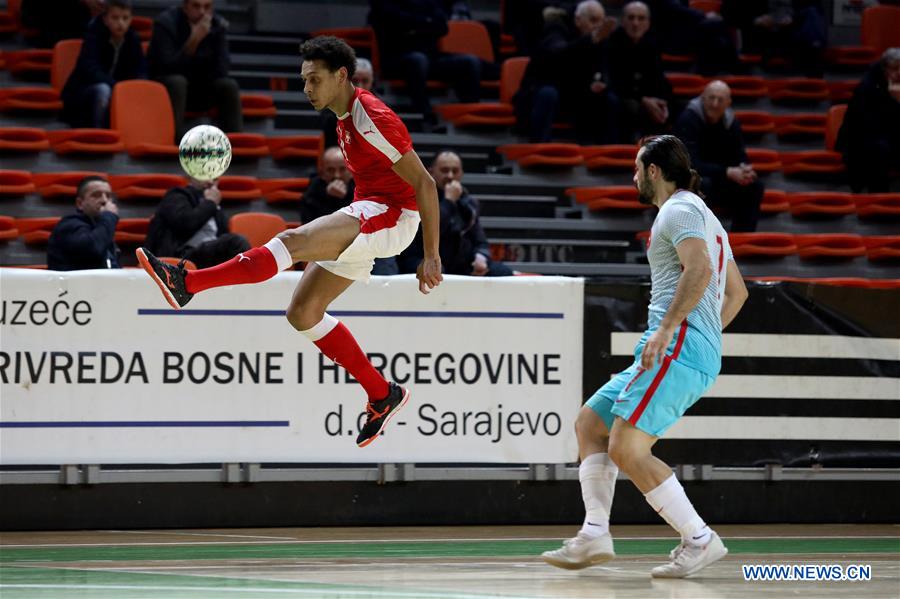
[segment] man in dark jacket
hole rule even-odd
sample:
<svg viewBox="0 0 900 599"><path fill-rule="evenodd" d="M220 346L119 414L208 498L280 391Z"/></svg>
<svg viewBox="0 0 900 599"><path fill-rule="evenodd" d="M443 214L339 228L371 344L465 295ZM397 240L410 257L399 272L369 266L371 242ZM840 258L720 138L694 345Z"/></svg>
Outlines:
<svg viewBox="0 0 900 599"><path fill-rule="evenodd" d="M558 120L572 122L577 141L584 144L618 142L619 138L616 124L619 108L617 99L608 88L608 56L607 39L617 25L615 19L606 18L604 7L595 0L584 0L578 4L572 17L560 9L552 8L544 10L547 20L539 50L532 56L514 100L519 126L528 130L530 142L546 142L552 139L552 124Z"/></svg>
<svg viewBox="0 0 900 599"><path fill-rule="evenodd" d="M489 244L478 219L478 203L461 184L463 173L461 158L454 152L447 150L438 153L431 167L431 173L438 189L440 213L440 243L439 250L444 273L449 274L481 276L511 276L514 272L504 263L491 261ZM410 246L400 254L397 259L401 273L414 273L424 255L421 228Z"/></svg>
<svg viewBox="0 0 900 599"><path fill-rule="evenodd" d="M302 223L308 223L315 219L333 212L348 205L353 201L355 186L352 176L344 161L343 156L339 147L335 146L326 149L321 158L321 169L311 180L303 195L300 205L300 215Z"/></svg>
<svg viewBox="0 0 900 599"><path fill-rule="evenodd" d="M676 123L675 133L686 145L690 153L692 164L701 176L701 189L710 207L721 207L732 215L731 232L755 232L764 189L746 154L741 128L731 108L731 90L723 81L712 81L705 89L701 96L691 101Z"/></svg>
<svg viewBox="0 0 900 599"><path fill-rule="evenodd" d="M114 202L110 185L104 178L97 176L90 176L80 180L76 193L76 212L61 219L52 232L49 240L47 254L47 262L49 270L69 271L76 270L120 268L118 257L119 251L114 242L115 229L119 219L117 206Z"/></svg>
<svg viewBox="0 0 900 599"><path fill-rule="evenodd" d="M61 93L64 106L64 119L74 127L105 128L108 124L108 112L112 89L116 82L131 79L143 79L147 77L147 66L139 37L130 27L132 17L131 0L108 0L105 14L91 22L86 33L76 65Z"/></svg>
<svg viewBox="0 0 900 599"><path fill-rule="evenodd" d="M433 124L435 119L428 96L426 85L428 79L433 78L448 82L452 85L460 102L478 102L480 97L481 62L476 56L469 54L451 54L439 52L436 41L448 33L447 15L443 11L440 0L371 0L369 19L377 37L383 74L387 77L402 78L406 84L406 93L410 96L414 110L424 115L426 123Z"/></svg>
<svg viewBox="0 0 900 599"><path fill-rule="evenodd" d="M889 192L891 171L900 172L900 48L891 48L885 51L880 61L871 67L856 89L850 102L837 141L837 150L843 152L852 190L859 194L867 189L872 193Z"/></svg>
<svg viewBox="0 0 900 599"><path fill-rule="evenodd" d="M664 132L670 118L669 105L673 91L663 72L660 49L648 31L651 23L651 15L646 4L639 1L627 3L623 10L622 25L610 36L609 45L611 59L609 68L610 86L621 102L623 115L627 121L622 128L632 135L637 132L641 135Z"/></svg>
<svg viewBox="0 0 900 599"><path fill-rule="evenodd" d="M189 109L204 111L214 107L218 109L217 123L224 132L237 132L242 130L243 124L239 86L236 81L228 76L230 61L226 36L227 22L213 12L213 0L183 0L182 6L169 8L155 19L149 53L150 76L167 86L172 104L178 138L184 134L185 111Z"/></svg>
<svg viewBox="0 0 900 599"><path fill-rule="evenodd" d="M229 233L226 217L220 208L221 194L215 182L203 182L192 180L189 185L168 190L151 221L145 246L158 256L185 258L193 262L200 268L206 268L227 261L240 253L250 249L249 241L241 235Z"/></svg>

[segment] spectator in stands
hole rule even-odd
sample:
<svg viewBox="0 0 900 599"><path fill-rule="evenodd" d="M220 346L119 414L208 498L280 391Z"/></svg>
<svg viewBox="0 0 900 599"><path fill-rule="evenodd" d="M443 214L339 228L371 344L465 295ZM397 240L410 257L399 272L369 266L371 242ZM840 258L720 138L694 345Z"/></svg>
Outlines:
<svg viewBox="0 0 900 599"><path fill-rule="evenodd" d="M724 0L722 8L723 16L730 25L738 29L741 34L743 52L761 54L766 64L774 57L786 58L799 70L811 77L822 77L824 70L824 53L827 43L827 28L822 0Z"/></svg>
<svg viewBox="0 0 900 599"><path fill-rule="evenodd" d="M355 86L369 91L373 91L374 85L374 72L373 67L370 61L364 58L357 58L356 65L356 70L351 80ZM337 116L332 110L323 110L320 114L324 139L324 147L329 148L338 144L336 130L337 120Z"/></svg>
<svg viewBox="0 0 900 599"><path fill-rule="evenodd" d="M636 1L627 3L623 9L622 24L611 36L609 41L610 57L610 87L621 101L623 118L627 121L622 128L633 134L636 130L641 135L664 132L671 117L669 106L672 98L672 90L663 72L660 48L649 33L651 15L645 2Z"/></svg>
<svg viewBox="0 0 900 599"><path fill-rule="evenodd" d="M648 6L653 17L651 30L657 35L664 52L681 55L688 54L695 54L697 58L697 68L700 73L706 75L735 72L739 65L737 53L731 33L720 15L716 13L707 13L688 7L686 2L679 0L644 0Z"/></svg>
<svg viewBox="0 0 900 599"><path fill-rule="evenodd" d="M119 219L117 206L114 200L110 185L105 178L97 176L87 176L79 182L76 193L76 212L62 218L54 228L49 239L47 254L47 262L49 270L69 271L76 270L120 268L118 257L120 252L114 241L114 233Z"/></svg>
<svg viewBox="0 0 900 599"><path fill-rule="evenodd" d="M23 0L21 7L21 16L24 27L38 31L37 37L30 41L41 48L51 48L59 41L66 39L78 39L84 37L89 23L93 18L103 13L106 7L104 0Z"/></svg>
<svg viewBox="0 0 900 599"><path fill-rule="evenodd" d="M353 201L355 186L351 173L346 165L340 147L332 146L326 149L322 156L320 172L311 179L309 185L303 195L300 205L300 217L301 223L308 223L315 219L333 212L348 205Z"/></svg>
<svg viewBox="0 0 900 599"><path fill-rule="evenodd" d="M139 37L130 27L132 15L131 0L108 0L106 13L91 22L83 42L76 66L66 83L61 94L64 105L63 118L73 127L103 128L108 126L109 116L109 105L113 86L119 81L131 79L143 79L147 77L147 66Z"/></svg>
<svg viewBox="0 0 900 599"><path fill-rule="evenodd" d="M559 120L572 122L578 143L613 143L619 141L616 121L619 109L618 100L608 87L608 52L607 39L617 25L616 19L606 18L604 7L595 0L584 0L578 4L572 16L558 8L544 9L547 20L539 50L532 56L514 100L519 127L528 130L530 142L546 142L551 140L553 123Z"/></svg>
<svg viewBox="0 0 900 599"><path fill-rule="evenodd" d="M251 249L246 237L228 232L227 220L221 209L222 196L215 181L203 182L192 179L187 186L173 188L167 191L150 223L145 246L158 256L184 258L193 262L198 268L207 268L228 260L240 253Z"/></svg>
<svg viewBox="0 0 900 599"><path fill-rule="evenodd" d="M866 191L877 193L890 191L891 175L900 173L900 48L891 48L885 51L880 61L869 70L855 90L838 136L836 147L842 152L847 166L852 190L857 193Z"/></svg>
<svg viewBox="0 0 900 599"><path fill-rule="evenodd" d="M427 128L436 122L426 88L427 80L431 78L451 83L460 102L478 102L480 97L481 62L476 56L468 54L451 54L438 52L437 41L448 32L447 17L441 6L441 0L370 0L371 9L369 19L377 37L383 74L387 76L403 79L414 110L423 114Z"/></svg>
<svg viewBox="0 0 900 599"><path fill-rule="evenodd" d="M182 5L170 8L160 14L154 22L149 54L150 76L163 83L168 90L174 113L176 133L179 139L185 131L185 110L205 111L214 107L218 110L217 125L226 132L242 131L243 122L240 92L237 82L228 76L230 60L226 35L228 24L224 18L214 13L213 0L183 0Z"/></svg>
<svg viewBox="0 0 900 599"><path fill-rule="evenodd" d="M515 274L505 263L491 261L489 244L479 221L479 203L460 182L464 174L459 154L446 149L437 154L430 170L438 188L440 213L440 244L439 249L444 273L449 274L481 276L505 276ZM424 255L421 228L412 243L397 259L402 273L414 273Z"/></svg>
<svg viewBox="0 0 900 599"><path fill-rule="evenodd" d="M690 153L692 163L701 176L701 187L707 203L714 208L722 208L732 216L731 232L755 232L764 189L749 161L745 149L741 128L731 108L731 90L723 81L713 81L707 85L702 95L691 101L676 123L675 133L686 145Z"/></svg>

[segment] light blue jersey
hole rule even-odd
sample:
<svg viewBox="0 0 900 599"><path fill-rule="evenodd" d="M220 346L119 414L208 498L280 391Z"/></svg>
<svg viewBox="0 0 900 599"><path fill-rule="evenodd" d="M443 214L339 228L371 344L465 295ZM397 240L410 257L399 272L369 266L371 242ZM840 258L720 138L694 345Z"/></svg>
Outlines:
<svg viewBox="0 0 900 599"><path fill-rule="evenodd" d="M649 309L648 335L656 330L672 302L682 271L682 267L676 249L677 245L687 238L697 238L705 240L713 274L700 301L687 317L688 329L678 360L713 377L718 374L721 364L721 315L728 261L733 259L727 235L718 219L698 195L681 189L671 196L662 206L653 224L648 250L648 259L651 270L651 299Z"/></svg>
<svg viewBox="0 0 900 599"><path fill-rule="evenodd" d="M611 431L616 417L620 417L646 433L659 437L681 417L712 385L721 367L721 314L728 261L733 259L727 236L719 221L696 194L679 190L664 203L653 225L648 246L648 257L651 270L651 301L649 309L649 327L635 348L635 360L630 367L616 375L592 396L586 404L597 413ZM713 274L701 300L677 329L663 360L646 369L641 365L641 353L648 338L656 330L673 300L682 271L682 266L676 250L677 245L688 238L705 239Z"/></svg>

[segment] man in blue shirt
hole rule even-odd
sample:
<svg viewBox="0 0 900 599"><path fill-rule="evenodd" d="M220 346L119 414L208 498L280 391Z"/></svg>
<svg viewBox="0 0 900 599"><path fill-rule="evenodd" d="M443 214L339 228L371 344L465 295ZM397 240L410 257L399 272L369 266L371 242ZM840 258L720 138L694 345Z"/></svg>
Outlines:
<svg viewBox="0 0 900 599"><path fill-rule="evenodd" d="M120 268L118 257L119 251L114 242L114 234L118 218L118 208L113 198L110 185L104 178L97 176L89 176L81 180L76 190L76 212L61 219L52 231L48 245L48 269L61 271Z"/></svg>

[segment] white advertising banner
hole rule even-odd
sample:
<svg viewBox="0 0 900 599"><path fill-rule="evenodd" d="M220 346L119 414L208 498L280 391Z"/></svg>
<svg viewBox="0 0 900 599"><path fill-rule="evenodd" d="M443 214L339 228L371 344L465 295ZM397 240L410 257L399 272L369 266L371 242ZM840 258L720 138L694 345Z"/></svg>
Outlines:
<svg viewBox="0 0 900 599"><path fill-rule="evenodd" d="M385 277L353 285L328 311L347 325L378 369L412 391L409 404L394 418L382 438L362 450L354 444L365 405L364 390L287 323L283 312L302 273L286 272L265 283L216 289L197 295L183 311L170 310L152 281L140 270L61 273L3 268L0 273L0 461L3 465L118 463L314 462L374 463L390 462L562 463L577 458L573 424L582 400L583 283L580 279L549 277L512 277L500 279L449 277L427 297L419 293L413 277Z"/></svg>

